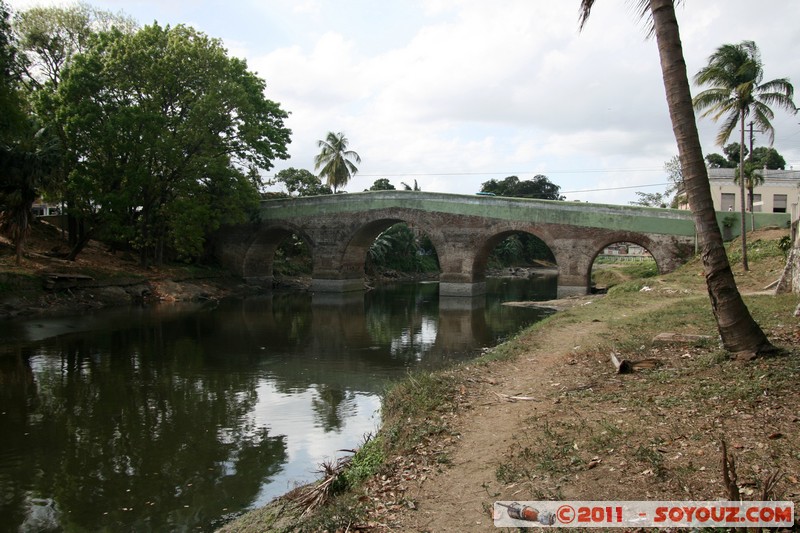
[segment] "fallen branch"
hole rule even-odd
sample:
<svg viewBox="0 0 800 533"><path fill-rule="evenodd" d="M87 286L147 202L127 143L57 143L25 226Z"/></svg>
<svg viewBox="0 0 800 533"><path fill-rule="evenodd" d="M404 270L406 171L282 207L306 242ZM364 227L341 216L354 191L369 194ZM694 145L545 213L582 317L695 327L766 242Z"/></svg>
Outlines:
<svg viewBox="0 0 800 533"><path fill-rule="evenodd" d="M651 369L660 365L662 361L652 358L643 359L638 361L632 361L624 359L620 360L615 353L611 353L610 358L618 374L622 374L631 373L636 370Z"/></svg>
<svg viewBox="0 0 800 533"><path fill-rule="evenodd" d="M292 493L289 499L304 510L300 516L302 517L323 505L329 500L334 493L335 489L335 484L349 463L352 457L344 457L332 462L323 462L318 472L324 476L320 481L306 486Z"/></svg>
<svg viewBox="0 0 800 533"><path fill-rule="evenodd" d="M494 392L495 396L497 396L500 400L512 402L519 401L536 401L536 398L528 396L510 395Z"/></svg>
<svg viewBox="0 0 800 533"><path fill-rule="evenodd" d="M762 490L761 501L780 500L776 493L776 488L784 473L777 471L768 475L764 480L762 486Z"/></svg>
<svg viewBox="0 0 800 533"><path fill-rule="evenodd" d="M723 439L721 443L722 449L722 470L724 485L726 489L729 501L740 501L740 491L737 482L737 476L735 464L735 459L732 455L728 455L725 441Z"/></svg>

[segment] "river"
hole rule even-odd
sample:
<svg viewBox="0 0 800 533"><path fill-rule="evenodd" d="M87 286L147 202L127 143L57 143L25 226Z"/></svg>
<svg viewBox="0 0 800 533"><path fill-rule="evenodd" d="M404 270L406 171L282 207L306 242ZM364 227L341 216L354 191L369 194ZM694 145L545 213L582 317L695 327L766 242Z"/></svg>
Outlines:
<svg viewBox="0 0 800 533"><path fill-rule="evenodd" d="M380 397L388 385L415 370L441 368L473 357L547 314L541 310L500 305L507 300L546 300L556 296L556 277L536 277L533 281L504 278L489 280L487 297L439 299L437 283L412 283L382 286L364 293L325 295L291 292L201 304L172 304L108 310L91 314L0 322L0 531L210 531L247 509L262 505L299 484L315 479L318 464L360 444L380 423Z"/></svg>

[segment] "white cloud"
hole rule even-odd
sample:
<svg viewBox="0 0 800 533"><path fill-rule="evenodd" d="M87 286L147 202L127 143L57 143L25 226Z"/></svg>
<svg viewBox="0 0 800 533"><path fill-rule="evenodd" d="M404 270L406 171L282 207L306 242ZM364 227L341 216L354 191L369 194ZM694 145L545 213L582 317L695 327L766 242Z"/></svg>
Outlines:
<svg viewBox="0 0 800 533"><path fill-rule="evenodd" d="M578 31L578 2L508 0L499 5L479 0L388 0L377 5L364 0L305 1L276 0L231 4L230 8L209 1L167 8L151 0L128 2L101 0L94 3L104 9L124 9L143 21L196 20L209 35L224 38L232 54L247 56L249 66L267 80L267 95L292 113L287 124L293 129L292 160L276 163L276 170L290 166L312 169L317 141L329 131L344 131L363 159L360 176L347 189L355 191L368 187L376 176L391 176L394 183L417 176L424 190L473 193L483 181L510 171L525 179L540 171L566 191L663 182L662 164L677 152L668 114L655 41L646 39L643 25L625 0L597 3L583 33ZM800 29L785 23L776 31L776 22L799 19L800 2L766 3L753 10L750 0L730 0L724 3L686 2L677 9L689 76L693 75L720 44L752 39L761 47L766 79L785 76L798 78ZM797 118L776 109L777 147L790 164L800 165L800 129ZM721 150L713 144L718 125L701 119L699 128L706 153ZM584 194L600 201L626 202L635 197L629 189ZM13 7L30 4L27 0L10 0ZM642 172L616 173L621 168L638 169Z"/></svg>

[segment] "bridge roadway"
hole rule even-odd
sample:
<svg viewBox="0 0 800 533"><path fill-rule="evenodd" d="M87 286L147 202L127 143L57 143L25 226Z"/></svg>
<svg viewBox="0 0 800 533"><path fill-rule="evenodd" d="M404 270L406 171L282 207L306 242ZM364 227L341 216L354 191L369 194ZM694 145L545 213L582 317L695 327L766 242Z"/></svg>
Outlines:
<svg viewBox="0 0 800 533"><path fill-rule="evenodd" d="M404 222L430 238L437 252L440 265L440 294L444 296L473 296L485 293L485 277L489 253L505 238L519 232L535 235L550 248L558 265L558 297L587 293L590 287L591 268L596 257L610 244L626 241L640 245L652 254L661 273L669 272L689 259L695 251L695 231L691 212L679 210L500 197L404 191L379 191L262 201L258 222L222 229L213 240L215 254L226 268L250 282L261 284L271 283L274 252L282 240L294 233L308 243L313 259L312 292L344 292L362 290L364 286L364 265L369 248L379 234L398 222ZM767 214L758 214L762 226L773 221Z"/></svg>

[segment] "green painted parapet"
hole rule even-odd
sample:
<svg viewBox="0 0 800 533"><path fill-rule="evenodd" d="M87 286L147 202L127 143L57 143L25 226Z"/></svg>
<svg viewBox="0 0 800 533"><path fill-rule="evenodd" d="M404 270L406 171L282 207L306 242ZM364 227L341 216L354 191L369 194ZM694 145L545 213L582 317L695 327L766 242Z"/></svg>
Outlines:
<svg viewBox="0 0 800 533"><path fill-rule="evenodd" d="M310 217L323 213L328 214L369 211L378 209L401 208L487 218L547 224L562 224L615 230L686 236L694 236L694 223L690 212L668 209L517 198L406 191L379 191L371 192L319 196L290 199L264 200L261 204L261 220Z"/></svg>
<svg viewBox="0 0 800 533"><path fill-rule="evenodd" d="M783 229L790 227L791 221L790 213L760 213L745 213L745 218L747 231L751 231L754 226L756 230L771 227L775 227ZM739 237L741 233L741 212L717 212L717 220L722 232L724 240L729 241Z"/></svg>

